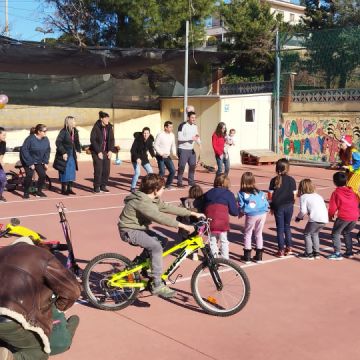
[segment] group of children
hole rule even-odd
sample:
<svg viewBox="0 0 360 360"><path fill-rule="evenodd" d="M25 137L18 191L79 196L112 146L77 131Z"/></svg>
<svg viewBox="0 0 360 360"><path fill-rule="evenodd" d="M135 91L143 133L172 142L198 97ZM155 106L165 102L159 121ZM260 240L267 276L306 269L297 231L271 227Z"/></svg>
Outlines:
<svg viewBox="0 0 360 360"><path fill-rule="evenodd" d="M240 188L236 198L230 190L230 180L224 173L216 177L213 188L204 194L200 186L196 185L190 188L188 198L182 198L182 206L195 211L202 212L208 217L214 219L211 223L210 245L214 255L229 258L229 243L227 237L227 233L229 229L229 216L245 217L245 222L243 234L244 240L244 249L243 262L248 263L252 260L256 262L262 261L263 247L263 231L268 211L274 215L276 227L278 249L274 256L281 257L293 254L292 247L292 236L290 224L293 217L295 198L299 196L300 210L295 219L296 223L300 221L307 215L308 221L304 229L305 249L303 254L298 255L299 258L311 260L320 258L319 249L320 245L319 234L326 224L337 215L332 232L334 252L326 258L333 260L341 260L343 256L349 258L353 257L351 231L355 228L359 215L359 203L358 198L351 188L347 186L348 176L343 172L334 173L333 179L336 189L331 196L328 210L323 199L316 191L315 186L309 178L301 180L297 189L295 179L289 175L289 161L281 158L276 164L276 176L270 180L268 195L256 187L255 178L251 172L244 172L241 178ZM346 251L342 256L340 234L344 237ZM251 258L253 236L256 244L255 256ZM217 246L220 241L220 252Z"/></svg>

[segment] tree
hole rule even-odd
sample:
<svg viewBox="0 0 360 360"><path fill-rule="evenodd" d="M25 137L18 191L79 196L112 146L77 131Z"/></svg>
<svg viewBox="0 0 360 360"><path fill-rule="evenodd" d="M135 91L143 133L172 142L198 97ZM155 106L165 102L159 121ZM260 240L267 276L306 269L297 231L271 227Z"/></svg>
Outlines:
<svg viewBox="0 0 360 360"><path fill-rule="evenodd" d="M353 71L360 65L360 16L359 1L347 0L306 0L305 18L303 18L303 28L305 31L305 38L304 45L307 50L307 55L306 68L312 74L324 73L326 87L330 88L337 82L339 88L344 88Z"/></svg>
<svg viewBox="0 0 360 360"><path fill-rule="evenodd" d="M190 41L196 45L204 40L204 19L212 13L216 0L193 0L190 10L188 0L179 0L175 1L159 0L45 0L50 4L55 7L56 11L54 15L47 18L47 22L61 31L65 39L78 44L126 47L152 47L169 48L182 46L184 42L185 26L185 21L191 17L191 25L192 35Z"/></svg>
<svg viewBox="0 0 360 360"><path fill-rule="evenodd" d="M255 76L262 77L267 81L274 68L274 48L276 31L281 22L281 18L276 16L270 9L270 5L259 0L233 0L230 2L223 2L220 9L220 14L224 22L224 26L228 31L227 35L229 42L222 44L222 49L238 52L235 60L231 66L227 67L226 72L249 78Z"/></svg>

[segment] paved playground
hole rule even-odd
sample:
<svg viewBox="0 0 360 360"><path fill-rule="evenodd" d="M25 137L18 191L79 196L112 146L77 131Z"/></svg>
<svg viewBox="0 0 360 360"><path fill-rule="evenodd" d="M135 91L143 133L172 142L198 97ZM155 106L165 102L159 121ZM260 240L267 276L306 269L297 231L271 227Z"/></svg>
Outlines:
<svg viewBox="0 0 360 360"><path fill-rule="evenodd" d="M243 219L231 218L230 257L245 269L251 283L251 295L248 304L240 313L228 318L219 318L205 314L197 305L192 297L190 289L190 277L198 262L189 259L184 262L178 273L183 275L175 285L170 285L179 292L173 300L163 300L145 291L132 306L117 312L107 312L94 309L81 299L66 314L77 314L82 318L71 350L56 357L60 359L95 360L125 359L138 360L146 358L160 360L207 359L226 360L237 359L298 360L319 360L358 359L360 348L358 337L358 327L360 283L358 279L360 254L351 259L340 261L329 261L323 257L317 261L300 260L293 256L277 259L273 255L277 248L274 218L269 214L264 231L265 249L264 263L245 265L241 263ZM6 193L7 203L1 203L0 222L7 223L11 217L18 217L23 225L38 231L49 239L64 240L55 205L62 200L68 210L67 216L71 226L75 254L81 266L96 255L105 252L118 252L131 258L140 252L140 248L129 246L120 240L116 224L123 205L123 199L128 194L132 172L131 164L123 162L121 166L112 166L109 188L110 194L92 194L92 163L81 161L78 177L77 195L68 197L60 195L60 186L55 181L55 191L47 192L48 198L40 199L33 197L26 201L21 198L22 193ZM334 187L331 180L333 171L323 169L292 166L289 173L298 181L305 177L311 177L320 193L327 202ZM259 189L267 189L270 179L274 174L274 166L240 166L230 171L233 192L238 191L241 174L245 171L254 171ZM305 251L302 231L306 222L292 223L294 248L297 253ZM332 223L329 223L321 235L321 254L325 256L333 250L330 235ZM211 187L214 175L199 167L195 177L205 190ZM187 189L174 189L164 193L164 200L175 204L179 204L179 198L186 195ZM161 229L175 239L177 235L171 230ZM51 169L48 174L56 180L57 173ZM12 239L1 239L3 245L10 243ZM355 250L359 250L356 240Z"/></svg>

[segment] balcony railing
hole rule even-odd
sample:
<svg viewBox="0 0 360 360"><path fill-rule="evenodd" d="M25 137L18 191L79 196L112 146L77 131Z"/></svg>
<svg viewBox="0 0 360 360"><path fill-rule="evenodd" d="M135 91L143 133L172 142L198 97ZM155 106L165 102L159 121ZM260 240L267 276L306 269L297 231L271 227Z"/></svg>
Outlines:
<svg viewBox="0 0 360 360"><path fill-rule="evenodd" d="M273 81L266 81L262 82L247 82L235 84L221 84L220 90L220 94L223 95L247 94L268 93L272 93L273 91Z"/></svg>
<svg viewBox="0 0 360 360"><path fill-rule="evenodd" d="M295 103L300 103L323 102L321 103L328 102L353 102L360 101L360 89L325 89L323 90L297 90L293 91L292 96L292 101Z"/></svg>

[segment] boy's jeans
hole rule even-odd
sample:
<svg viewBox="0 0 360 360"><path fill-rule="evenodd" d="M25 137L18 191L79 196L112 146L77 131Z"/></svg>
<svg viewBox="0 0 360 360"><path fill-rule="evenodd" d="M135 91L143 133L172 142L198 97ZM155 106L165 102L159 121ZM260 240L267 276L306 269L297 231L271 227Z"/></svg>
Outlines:
<svg viewBox="0 0 360 360"><path fill-rule="evenodd" d="M227 238L227 232L222 232L218 233L211 233L210 236L210 247L212 252L215 257L217 257L219 253L218 245L217 244L218 240L220 240L220 245L221 257L226 258L224 259L229 259L229 242Z"/></svg>
<svg viewBox="0 0 360 360"><path fill-rule="evenodd" d="M131 183L131 189L137 188L136 187L136 186L138 179L140 175L140 164L136 163L138 162L133 162L132 164L135 172ZM150 163L148 163L143 165L142 165L145 170L147 174L152 173L153 173L152 167L151 167Z"/></svg>
<svg viewBox="0 0 360 360"><path fill-rule="evenodd" d="M163 248L167 241L166 236L158 232L151 230L120 229L120 236L123 241L127 242L132 245L141 247L149 251L151 255L152 270L152 274L154 278L155 285L160 285L161 281L161 277L163 270L163 256L162 258Z"/></svg>
<svg viewBox="0 0 360 360"><path fill-rule="evenodd" d="M351 231L355 228L356 224L356 221L346 221L339 218L338 217L335 221L332 232L332 238L335 252L340 254L341 248L341 242L340 235L342 234L344 238L346 250L346 253L352 253L352 244Z"/></svg>

